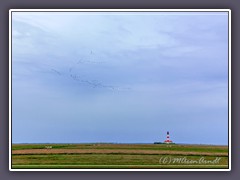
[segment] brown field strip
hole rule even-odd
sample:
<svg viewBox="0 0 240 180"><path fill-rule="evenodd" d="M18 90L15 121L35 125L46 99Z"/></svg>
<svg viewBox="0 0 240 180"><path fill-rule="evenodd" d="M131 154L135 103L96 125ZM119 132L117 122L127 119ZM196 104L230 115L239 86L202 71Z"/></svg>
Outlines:
<svg viewBox="0 0 240 180"><path fill-rule="evenodd" d="M27 149L23 150L13 150L12 153L13 155L42 154L143 154L160 155L164 155L162 154L169 155L197 155L216 156L228 156L228 153L226 152L222 152L218 153L214 152L215 153L209 152L196 152L186 151L182 151L168 150L170 151L164 150L143 150L125 149Z"/></svg>

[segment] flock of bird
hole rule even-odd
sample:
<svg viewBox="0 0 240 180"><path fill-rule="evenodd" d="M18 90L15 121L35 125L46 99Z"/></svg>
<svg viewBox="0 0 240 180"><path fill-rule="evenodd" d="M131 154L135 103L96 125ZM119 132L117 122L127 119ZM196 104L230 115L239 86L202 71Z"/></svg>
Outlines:
<svg viewBox="0 0 240 180"><path fill-rule="evenodd" d="M78 75L73 72L74 67L75 67L79 64L87 63L94 64L101 64L105 62L101 61L85 60L78 60L77 63L70 67L67 74L61 72L53 68L51 68L51 71L57 75L60 76L66 75L72 79L72 80L76 81L81 84L87 85L93 88L102 88L110 90L130 90L130 88L126 87L121 87L110 85L105 84L99 81L94 79L95 80L90 80L86 79L82 76ZM90 55L93 55L93 52L91 51Z"/></svg>

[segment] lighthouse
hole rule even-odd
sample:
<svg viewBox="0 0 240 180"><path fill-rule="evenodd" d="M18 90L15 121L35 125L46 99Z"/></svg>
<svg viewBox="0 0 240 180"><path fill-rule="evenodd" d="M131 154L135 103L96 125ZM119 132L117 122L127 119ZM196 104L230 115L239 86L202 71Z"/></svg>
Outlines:
<svg viewBox="0 0 240 180"><path fill-rule="evenodd" d="M167 144L169 144L173 142L170 140L169 131L167 131L167 139L163 142Z"/></svg>

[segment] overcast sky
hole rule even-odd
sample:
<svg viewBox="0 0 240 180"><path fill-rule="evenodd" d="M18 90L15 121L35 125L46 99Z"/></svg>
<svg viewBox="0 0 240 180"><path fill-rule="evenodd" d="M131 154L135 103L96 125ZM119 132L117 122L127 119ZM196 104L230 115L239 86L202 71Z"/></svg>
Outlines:
<svg viewBox="0 0 240 180"><path fill-rule="evenodd" d="M228 14L223 12L180 12L176 13L164 12L131 12L84 12L12 12L12 133L13 143L75 143L98 142L133 143L151 143L165 140L166 132L170 130L170 138L177 143L212 144L228 144Z"/></svg>

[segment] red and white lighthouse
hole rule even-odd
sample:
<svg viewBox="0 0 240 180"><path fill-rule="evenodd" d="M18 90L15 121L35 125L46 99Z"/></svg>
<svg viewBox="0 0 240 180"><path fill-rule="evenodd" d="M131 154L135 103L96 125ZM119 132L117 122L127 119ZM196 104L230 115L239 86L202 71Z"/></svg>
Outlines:
<svg viewBox="0 0 240 180"><path fill-rule="evenodd" d="M167 131L167 139L163 142L168 144L173 142L170 140L169 131Z"/></svg>

